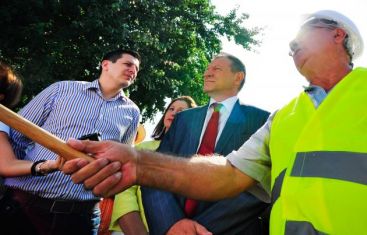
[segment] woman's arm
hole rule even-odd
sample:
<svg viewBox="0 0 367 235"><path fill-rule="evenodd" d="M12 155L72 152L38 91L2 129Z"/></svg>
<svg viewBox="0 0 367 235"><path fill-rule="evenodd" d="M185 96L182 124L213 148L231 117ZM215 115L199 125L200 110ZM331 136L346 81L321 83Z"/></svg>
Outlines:
<svg viewBox="0 0 367 235"><path fill-rule="evenodd" d="M9 140L7 133L0 131L0 175L4 177L13 177L27 175L31 175L31 168L34 162L25 160L19 160L15 155ZM40 163L39 168L42 173L50 173L54 171L58 170L59 166L62 160L63 159L59 158L56 160L48 160L44 162Z"/></svg>
<svg viewBox="0 0 367 235"><path fill-rule="evenodd" d="M10 177L26 175L31 174L31 167L33 163L34 162L23 160L18 160L15 155L13 151L12 147L9 142L8 135L4 132L0 132L0 175L6 177Z"/></svg>
<svg viewBox="0 0 367 235"><path fill-rule="evenodd" d="M120 193L115 196L114 204L111 221L111 225L114 227L119 226L125 235L134 234L147 234L147 230L144 224L143 219L141 216L141 210L143 210L139 204L141 200L138 186L133 186L125 191Z"/></svg>

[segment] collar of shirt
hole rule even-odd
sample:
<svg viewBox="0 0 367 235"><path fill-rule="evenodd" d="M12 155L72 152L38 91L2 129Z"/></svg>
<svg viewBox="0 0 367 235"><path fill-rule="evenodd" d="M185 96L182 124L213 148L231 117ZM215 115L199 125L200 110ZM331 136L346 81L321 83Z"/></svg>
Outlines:
<svg viewBox="0 0 367 235"><path fill-rule="evenodd" d="M214 103L221 103L223 106L220 111L221 116L225 115L230 114L235 104L238 99L237 95L232 97L226 99L226 100L219 102L215 101L212 97L210 100L208 108L209 110L211 109L212 111L211 105Z"/></svg>
<svg viewBox="0 0 367 235"><path fill-rule="evenodd" d="M326 97L328 93L321 87L320 86L312 85L307 86L309 87L304 87L304 91L308 94L313 103L316 109L317 108L318 108L322 102Z"/></svg>
<svg viewBox="0 0 367 235"><path fill-rule="evenodd" d="M96 90L98 95L101 95L99 96L103 97L103 95L100 87L99 80L97 79L91 82L86 85L85 90ZM119 99L125 100L126 102L126 97L122 89L121 88L121 92L120 92L114 97L109 100L113 101Z"/></svg>

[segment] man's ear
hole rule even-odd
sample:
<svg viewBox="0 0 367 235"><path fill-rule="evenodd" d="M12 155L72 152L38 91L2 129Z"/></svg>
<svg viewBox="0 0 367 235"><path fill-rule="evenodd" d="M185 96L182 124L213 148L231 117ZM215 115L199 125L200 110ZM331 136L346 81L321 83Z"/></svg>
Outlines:
<svg viewBox="0 0 367 235"><path fill-rule="evenodd" d="M103 60L101 63L102 72L104 70L108 70L108 66L109 62L108 64L109 61L107 60Z"/></svg>
<svg viewBox="0 0 367 235"><path fill-rule="evenodd" d="M5 97L5 95L4 94L0 94L0 101L2 101Z"/></svg>
<svg viewBox="0 0 367 235"><path fill-rule="evenodd" d="M347 33L345 32L346 31L340 28L337 28L335 32L335 33L334 37L336 42L341 43L343 43L345 38L347 35Z"/></svg>
<svg viewBox="0 0 367 235"><path fill-rule="evenodd" d="M235 76L235 80L237 84L238 82L239 87L240 85L243 79L244 81L245 77L245 73L241 71L242 72L237 72Z"/></svg>

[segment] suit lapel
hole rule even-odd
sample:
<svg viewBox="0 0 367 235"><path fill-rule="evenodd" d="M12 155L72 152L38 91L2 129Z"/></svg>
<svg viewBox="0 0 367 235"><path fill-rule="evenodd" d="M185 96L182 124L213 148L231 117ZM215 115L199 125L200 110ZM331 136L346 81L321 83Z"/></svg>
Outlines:
<svg viewBox="0 0 367 235"><path fill-rule="evenodd" d="M189 136L193 139L191 139L189 147L192 151L196 153L197 150L199 145L200 137L201 133L204 123L208 107L208 105L206 105L196 109L196 111L191 118L191 130L188 131L193 134Z"/></svg>
<svg viewBox="0 0 367 235"><path fill-rule="evenodd" d="M234 141L236 140L232 137L239 135L236 133L241 133L242 129L243 126L246 121L246 116L244 111L239 102L239 100L237 100L228 119L226 123L219 139L216 145L215 153L222 153L225 149L227 145L228 141Z"/></svg>

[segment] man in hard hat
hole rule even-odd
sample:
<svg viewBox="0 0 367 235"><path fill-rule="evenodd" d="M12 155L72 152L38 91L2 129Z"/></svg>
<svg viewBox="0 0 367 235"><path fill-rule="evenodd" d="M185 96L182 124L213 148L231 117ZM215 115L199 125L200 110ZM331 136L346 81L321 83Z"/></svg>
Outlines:
<svg viewBox="0 0 367 235"><path fill-rule="evenodd" d="M271 116L266 124L256 133L237 151L233 152L226 157L179 159L154 153L137 151L126 146L111 142L96 143L69 141L70 145L85 152L95 153L98 160L88 165L82 160L73 160L64 165L64 172L73 174L73 182L84 182L85 187L93 189L93 193L110 195L124 189L134 183L165 189L186 195L192 198L211 200L234 196L258 182L271 193L273 205L271 214L270 229L272 234L363 234L367 229L365 220L367 189L367 108L367 68L353 68L352 61L361 54L363 49L363 41L355 24L345 16L336 11L318 11L308 16L296 37L290 44L290 53L299 72L309 81L310 85L288 104ZM197 229L197 234L207 233L198 225L191 230Z"/></svg>

